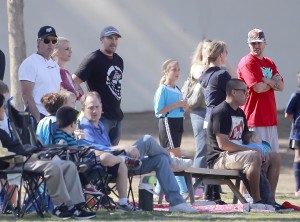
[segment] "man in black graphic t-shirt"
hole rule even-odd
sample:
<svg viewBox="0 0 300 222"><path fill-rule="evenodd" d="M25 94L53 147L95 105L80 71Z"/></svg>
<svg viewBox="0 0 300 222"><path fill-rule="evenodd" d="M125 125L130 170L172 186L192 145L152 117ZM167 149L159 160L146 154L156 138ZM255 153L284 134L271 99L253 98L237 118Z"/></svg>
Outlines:
<svg viewBox="0 0 300 222"><path fill-rule="evenodd" d="M103 29L100 34L100 50L97 50L88 55L82 62L72 77L77 85L83 82L87 82L87 85L90 91L96 91L101 95L103 110L103 114L100 121L103 123L113 145L118 145L121 134L121 122L123 118L123 113L121 109L121 84L123 69L124 67L122 58L115 52L118 45L118 40L121 36L118 30L112 26L108 26Z"/></svg>

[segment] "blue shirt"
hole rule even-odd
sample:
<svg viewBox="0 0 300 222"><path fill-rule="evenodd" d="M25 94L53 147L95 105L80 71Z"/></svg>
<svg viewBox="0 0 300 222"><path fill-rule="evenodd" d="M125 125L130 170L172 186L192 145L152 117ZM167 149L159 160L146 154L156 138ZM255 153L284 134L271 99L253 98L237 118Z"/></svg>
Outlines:
<svg viewBox="0 0 300 222"><path fill-rule="evenodd" d="M112 146L108 135L101 121L100 120L97 127L93 124L85 117L84 116L80 122L80 129L82 129L83 130L85 135L85 139L94 143L105 146L110 147Z"/></svg>
<svg viewBox="0 0 300 222"><path fill-rule="evenodd" d="M54 132L53 126L54 128L56 121L56 116L46 116L41 120L39 121L36 132L36 135L40 137L39 138L42 144L47 145L50 143L52 143L49 138L50 137L50 120L51 122L52 131L51 133Z"/></svg>
<svg viewBox="0 0 300 222"><path fill-rule="evenodd" d="M78 145L76 138L74 134L69 134L59 129L57 129L54 134L53 137L53 144L58 144L62 139L63 143L62 145L70 145L68 146Z"/></svg>
<svg viewBox="0 0 300 222"><path fill-rule="evenodd" d="M157 118L164 117L179 118L183 118L184 116L184 111L182 107L178 107L169 111L168 113L159 114L155 114L160 111L165 107L173 104L183 99L181 91L180 91L176 85L173 89L173 87L170 87L163 84L161 84L157 90L154 97L154 107L155 115Z"/></svg>
<svg viewBox="0 0 300 222"><path fill-rule="evenodd" d="M293 125L290 134L290 139L299 141L300 139L300 89L298 89L298 92L292 94L286 108L285 112L289 114L292 114L294 119Z"/></svg>

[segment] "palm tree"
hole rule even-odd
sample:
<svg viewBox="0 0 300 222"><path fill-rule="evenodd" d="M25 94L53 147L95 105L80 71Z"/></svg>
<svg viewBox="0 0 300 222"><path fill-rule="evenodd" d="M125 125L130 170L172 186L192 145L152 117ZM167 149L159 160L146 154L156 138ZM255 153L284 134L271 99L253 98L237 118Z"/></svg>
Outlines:
<svg viewBox="0 0 300 222"><path fill-rule="evenodd" d="M26 56L26 49L24 33L23 12L24 4L24 0L7 0L8 25L9 54L10 58L10 88L11 94L14 98L13 102L18 109L23 110L23 104L21 90L20 83L18 79L18 69L20 65Z"/></svg>

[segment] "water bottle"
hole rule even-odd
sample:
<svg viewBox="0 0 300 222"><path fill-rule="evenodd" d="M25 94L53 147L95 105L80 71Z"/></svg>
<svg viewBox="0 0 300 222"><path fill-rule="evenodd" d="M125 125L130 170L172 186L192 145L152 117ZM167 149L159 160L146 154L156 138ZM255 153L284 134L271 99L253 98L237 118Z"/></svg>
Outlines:
<svg viewBox="0 0 300 222"><path fill-rule="evenodd" d="M156 180L155 176L145 176L141 181L141 182L139 185L139 208L143 210L144 211L153 211L153 193L154 195L153 187L156 182Z"/></svg>

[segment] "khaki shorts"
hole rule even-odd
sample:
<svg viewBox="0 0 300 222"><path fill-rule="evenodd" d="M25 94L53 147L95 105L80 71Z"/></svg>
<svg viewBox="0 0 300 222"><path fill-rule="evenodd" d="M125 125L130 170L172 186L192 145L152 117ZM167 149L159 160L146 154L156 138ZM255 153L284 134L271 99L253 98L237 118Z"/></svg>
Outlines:
<svg viewBox="0 0 300 222"><path fill-rule="evenodd" d="M238 170L242 170L245 174L252 163L259 153L253 150L248 150L246 151L230 152L226 151L221 153L217 160L215 162L213 166L213 169L219 169Z"/></svg>
<svg viewBox="0 0 300 222"><path fill-rule="evenodd" d="M250 131L254 131L258 133L262 139L270 143L273 152L279 153L279 146L278 137L277 126L271 126L269 127L257 127L249 128Z"/></svg>

